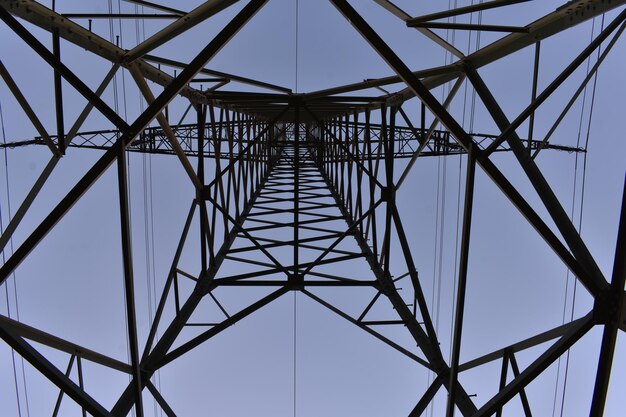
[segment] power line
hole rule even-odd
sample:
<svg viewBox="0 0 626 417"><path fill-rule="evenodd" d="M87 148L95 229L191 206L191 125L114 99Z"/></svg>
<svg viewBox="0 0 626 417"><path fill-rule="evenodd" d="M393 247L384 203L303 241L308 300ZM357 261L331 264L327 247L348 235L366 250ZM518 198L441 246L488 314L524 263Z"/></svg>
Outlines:
<svg viewBox="0 0 626 417"><path fill-rule="evenodd" d="M10 198L10 188L7 147L4 147L5 179L6 183L7 205L8 216L10 221L12 214ZM20 355L20 361L26 411L26 415L30 417L30 410L24 363L24 359ZM16 366L15 351L11 349L13 371L18 411L18 415L21 417L22 413L18 386ZM13 279L13 293L16 317L18 323L20 320L18 294L15 271L11 275ZM0 122L2 133L2 140L4 145L6 145L6 133L2 106L0 101ZM7 305L7 316L11 319L11 312L8 286L10 282L7 280L5 284L5 294ZM4 233L4 224L2 216L2 211L0 206L0 234ZM9 238L9 243L12 255L13 251L13 239ZM6 255L3 249L2 254L3 263L6 262Z"/></svg>

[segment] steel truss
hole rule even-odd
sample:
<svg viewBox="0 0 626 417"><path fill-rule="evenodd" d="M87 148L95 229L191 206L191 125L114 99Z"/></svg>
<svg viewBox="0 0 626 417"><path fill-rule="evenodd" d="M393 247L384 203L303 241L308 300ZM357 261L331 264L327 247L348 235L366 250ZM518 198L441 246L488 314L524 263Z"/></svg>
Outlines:
<svg viewBox="0 0 626 417"><path fill-rule="evenodd" d="M154 373L290 291L298 291L437 375L408 415L421 416L442 386L448 392L447 417L457 410L464 416L502 415L502 409L512 398L519 397L527 417L533 413L525 388L596 325L604 327L590 415L603 415L618 330L624 328L624 287L626 279L626 201L622 203L613 275L607 280L534 160L541 149L584 151L518 135L516 131L603 42L609 42L577 96L625 29L624 1L588 0L571 2L526 27L446 24L432 20L523 2L495 0L450 11L412 18L387 0L375 1L460 59L451 65L413 72L346 0L329 0L392 69L394 76L303 94L294 94L287 88L204 68L214 55L266 4L267 0L249 0L189 64L151 55L152 50L237 2L230 0L208 1L189 13L145 2L137 2L164 13L142 17L170 19L174 22L131 50L123 50L76 23L75 18L138 18L134 15L59 14L32 0L1 0L0 17L6 25L55 70L56 135L48 133L3 64L0 75L41 136L31 140L8 143L8 148L40 143L51 149L51 159L0 238L0 248L4 248L68 147L102 149L102 155L0 267L0 282L4 282L110 166L117 165L124 277L131 362L125 363L4 316L0 318L0 337L61 390L53 416L65 394L93 416L124 416L134 409L143 416L142 392L147 389L169 417L177 414L150 380ZM476 166L482 169L595 299L594 309L582 318L464 363L460 360ZM419 156L467 154L458 282L451 361L444 357L396 200L401 185ZM166 281L145 346L138 344L125 151L176 155L196 190ZM477 70L510 54L612 9L622 12L511 122ZM130 382L111 410L104 407L69 375L76 362L80 375L81 360L90 361L131 376ZM448 110L451 99L467 78L501 131L495 135L468 133ZM149 106L129 125L100 97L117 71L128 71ZM113 68L95 91L84 83L62 62L59 40L69 42L113 63ZM458 380L460 373L494 361L502 361L500 391L479 406ZM558 235L492 161L493 152L510 151L538 194ZM429 29L508 31L508 35L466 57ZM316 287L369 287L376 293L360 315L350 314L311 291ZM213 292L219 287L270 287L269 294L236 311L227 311ZM64 128L61 78L89 102L69 131ZM179 261L196 215L201 237L199 271L185 271ZM170 124L166 106L179 95L189 102L188 112L197 116L195 124ZM327 272L324 266L351 261L367 262L372 276L354 278ZM419 348L418 355L380 333L380 326L404 327ZM224 316L216 323L195 323L191 319L199 304L211 300ZM58 369L29 342L36 342L71 355L67 370ZM80 127L94 108L115 127L108 130L83 132ZM515 357L519 352L548 342L553 342L533 363L521 370ZM379 96L345 94L401 82L407 86L404 90ZM376 317L371 308L384 297L390 302L398 318L391 320ZM49 30L53 37L53 51L48 50L21 21ZM401 106L414 96L422 103L422 115L415 124ZM230 81L265 89L272 93L220 91ZM431 89L451 81L456 82L443 104L433 96ZM243 265L252 271L225 276L220 269L225 261ZM180 332L191 326L203 328L201 334L180 343ZM405 301L397 286L400 279L410 282L412 302ZM207 90L197 90L192 84L208 74L215 85ZM181 68L174 78L154 64ZM146 82L150 81L165 87L156 98ZM396 239L402 252L392 257L392 239ZM396 160L411 158L402 173ZM426 126L426 111L435 116L431 127ZM212 174L204 164L208 157L215 164ZM277 230L291 238L275 239ZM169 317L166 310L173 303L175 311ZM391 272L400 270L408 272L396 277ZM194 289L184 292L182 281ZM155 119L160 127L148 127ZM506 378L510 367L514 378Z"/></svg>

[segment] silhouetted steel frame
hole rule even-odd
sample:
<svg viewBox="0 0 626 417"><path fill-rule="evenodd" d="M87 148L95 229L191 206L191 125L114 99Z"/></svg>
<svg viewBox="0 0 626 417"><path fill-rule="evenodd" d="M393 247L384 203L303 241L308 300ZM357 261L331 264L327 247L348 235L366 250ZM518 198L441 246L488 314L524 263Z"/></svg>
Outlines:
<svg viewBox="0 0 626 417"><path fill-rule="evenodd" d="M226 0L203 4L129 52L121 50L33 1L0 1L0 18L54 69L58 149L46 140L54 156L21 206L21 215L0 241L3 247L93 106L121 130L122 136L87 172L0 269L0 283L5 280L104 171L117 159L118 165L122 240L131 349L131 365L121 364L101 354L84 350L73 343L6 319L0 320L0 337L92 415L126 415L133 405L142 416L140 392L146 386L169 416L174 413L148 379L156 370L287 292L295 288L434 371L438 375L410 415L418 415L428 405L442 384L449 392L447 415L452 416L455 404L464 415L484 416L499 412L508 400L519 394L526 414L531 412L523 388L597 324L605 325L590 415L602 416L618 330L624 305L624 286L626 279L626 237L626 197L623 201L613 273L609 284L515 131L608 36L617 30L613 43L624 29L625 10L511 123L476 70L480 67L571 26L625 3L595 0L592 9L580 13L562 8L530 25L521 33L509 35L453 64L413 73L345 0L330 0L398 75L297 96L280 106L268 105L274 112L274 118L253 120L241 114L255 108L252 100L246 105L226 104L227 95L216 94L213 99L187 85L198 72L212 73L202 67L268 0L251 0L189 65L145 55L151 50L237 1ZM461 251L460 283L464 284L469 246L473 170L476 163L488 174L596 300L593 311L578 320L462 365L458 363L463 313L463 291L458 292L452 362L449 368L442 357L395 202L393 149L396 111L409 121L398 105L415 94L469 153L469 158ZM197 189L144 352L139 361L132 291L132 251L129 238L124 149L179 93L194 102L198 117L199 162L196 172L188 171ZM345 282L341 285L371 285L389 299L427 358L426 362L378 334L362 320L368 309L357 320L306 290L303 276L323 260L348 233L339 234L333 245L311 264L300 264L298 252L304 245L297 232L307 225L300 221L300 146L308 147L307 158L315 158L338 208L376 276L376 281L359 284ZM228 285L213 278L237 235L244 235L273 262L276 271L286 272L290 279L285 285L174 350L168 351L200 299L218 285ZM276 122L289 111L294 121L291 141L295 149L293 216L293 266L284 268L242 225L289 138L281 131L282 144L276 139ZM468 77L502 133L489 148L482 150L428 90L463 75ZM131 125L127 124L99 97L117 69L117 63L134 73L139 84L150 79L166 88ZM80 368L80 356L133 374L133 379L110 414L67 377L75 357ZM566 247L488 158L506 140L565 240ZM59 43L61 37L116 63L97 91L93 92L61 62ZM197 280L197 289L181 307L178 302L177 263L196 207L200 213L202 271ZM501 391L478 410L457 382L457 373L501 357L503 361ZM214 140L219 143L213 106L218 105L228 127L229 164L222 170L217 154L215 179L206 186L202 151L208 104ZM393 226L397 232L426 331L416 318L399 295L390 272L390 237ZM394 83L403 80L408 89L392 95L366 100L365 105L337 103L315 104L314 99L351 91ZM68 134L64 133L61 76L90 102ZM382 119L380 152L384 151L385 184L378 180L379 157L372 164L369 111L380 106ZM36 340L72 354L66 375L52 365L24 339ZM514 352L559 337L558 341L521 373L516 365ZM171 286L176 294L177 316L153 348L155 333ZM10 12L53 33L53 52L49 51L14 18ZM365 155L349 137L351 125L356 138L357 114L365 111ZM319 129L318 143L301 140L301 127L306 137L313 136L300 121L303 108ZM222 213L225 241L216 254L214 250L216 213ZM384 232L379 253L376 227L376 207L385 203ZM237 158L233 158L235 118L238 122L240 151L244 129L250 142ZM180 67L184 69L175 79L149 65L150 60ZM35 126L41 125L15 85L11 89ZM225 78L286 92L282 87L221 73ZM370 209L363 210L363 178L368 179ZM376 1L403 19L403 12L386 0ZM515 379L505 385L507 364L511 364ZM517 2L496 0L483 5L493 7ZM355 194L351 188L354 169L359 186ZM374 244L371 250L366 241L370 225ZM3 70L3 78L11 88L10 75ZM235 205L235 218L230 215L231 196ZM50 139L43 126L38 126L42 137ZM206 202L212 204L212 217L207 211ZM346 115L329 117L331 111ZM184 166L187 157L178 152ZM305 285L323 285L321 281ZM363 101L355 96L350 101Z"/></svg>

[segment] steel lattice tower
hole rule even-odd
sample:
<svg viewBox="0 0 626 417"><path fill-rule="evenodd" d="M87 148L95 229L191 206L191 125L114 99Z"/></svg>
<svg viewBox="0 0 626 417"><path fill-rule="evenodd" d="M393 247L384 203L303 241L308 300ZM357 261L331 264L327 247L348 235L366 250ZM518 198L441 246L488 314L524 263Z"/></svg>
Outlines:
<svg viewBox="0 0 626 417"><path fill-rule="evenodd" d="M208 63L269 0L210 0L187 12L143 1L132 1L160 14L61 13L32 0L0 0L2 23L54 70L54 123L52 128L43 123L4 64L0 64L0 76L40 136L30 140L10 142L5 149L41 144L52 152L48 163L21 202L0 238L0 246L8 257L0 269L0 282L5 282L21 265L37 256L36 248L107 171L116 171L119 225L129 352L127 363L6 316L0 316L0 338L60 390L53 416L57 415L62 397L67 396L92 416L142 415L149 394L168 417L178 415L151 379L159 371L277 299L295 290L388 345L433 375L429 388L416 394L410 416L424 415L437 394L446 393L445 416L501 416L510 400L520 401L525 416L535 415L527 387L596 326L603 330L598 355L589 416L603 416L618 332L626 329L624 298L626 274L626 200L622 204L612 275L604 274L535 158L540 151L587 151L532 136L535 113L591 55L598 57L557 123L564 117L626 28L626 0L573 0L524 27L441 20L491 9L511 10L528 0L489 0L419 17L410 16L388 0L374 0L410 28L414 28L455 59L450 64L413 71L347 0L329 0L393 72L391 76L300 94L283 87L206 68ZM476 172L484 172L594 300L592 309L580 318L464 362L461 357ZM419 157L465 155L461 224L453 335L447 356L424 287L399 201L400 187ZM189 209L147 335L138 336L132 232L129 204L128 156L134 153L170 155L178 159L195 192L185 203ZM478 71L526 48L534 51L532 101L511 120ZM72 148L99 149L98 158L82 176L74 177L70 190L8 254L7 248L52 173ZM610 17L599 32L540 92L537 83L541 42L606 13ZM92 32L91 18L159 18L173 21L128 51ZM212 39L200 41L196 57L185 63L153 54L156 49L217 14L236 7L236 14ZM465 82L472 87L498 130L490 133L469 132L448 107ZM93 362L130 377L111 408L99 401L97 389L84 387L80 361ZM137 117L128 121L102 97L115 75L124 72L148 104ZM60 41L114 65L98 86L90 87L64 63ZM475 398L461 379L464 372L496 362L500 368L497 393L491 398ZM501 38L466 55L435 32L442 30L505 33ZM373 295L359 313L348 312L314 291L319 288L370 289ZM541 210L525 196L492 159L504 151L536 192ZM267 294L234 311L221 304L217 289L242 290L250 287L268 289ZM69 99L63 95L62 81L88 102L69 131L64 124ZM223 315L215 322L195 322L199 305L210 301ZM194 123L170 123L168 107L183 101ZM98 113L113 128L89 131L81 128L91 113ZM409 349L379 329L386 327L401 328L416 349ZM180 257L187 246L195 246L197 271L189 271ZM59 369L39 345L64 353L69 368ZM516 357L528 348L542 350L525 368ZM375 305L385 299L394 318L378 316ZM343 275L342 266L366 269L356 277ZM399 91L373 94L374 89L401 83ZM51 51L40 39L41 30L53 35ZM432 90L448 84L447 98L437 99ZM225 90L230 82L247 86L251 91ZM199 330L191 337L180 337L191 326ZM406 103L417 103L418 112L408 112ZM529 122L529 136L517 134ZM213 84L209 89L197 88L199 82ZM174 76L160 67L178 68ZM162 87L156 95L149 83ZM77 365L78 377L70 376Z"/></svg>

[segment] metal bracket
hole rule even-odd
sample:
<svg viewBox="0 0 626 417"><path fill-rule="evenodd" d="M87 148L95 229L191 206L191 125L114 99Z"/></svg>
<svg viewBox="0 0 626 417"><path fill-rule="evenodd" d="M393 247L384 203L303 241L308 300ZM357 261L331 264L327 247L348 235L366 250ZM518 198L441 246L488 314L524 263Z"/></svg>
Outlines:
<svg viewBox="0 0 626 417"><path fill-rule="evenodd" d="M623 295L618 295L609 289L607 289L599 293L594 302L593 314L594 320L596 324L609 324L619 319L621 327L624 327L624 313L623 308L620 307L620 302Z"/></svg>

